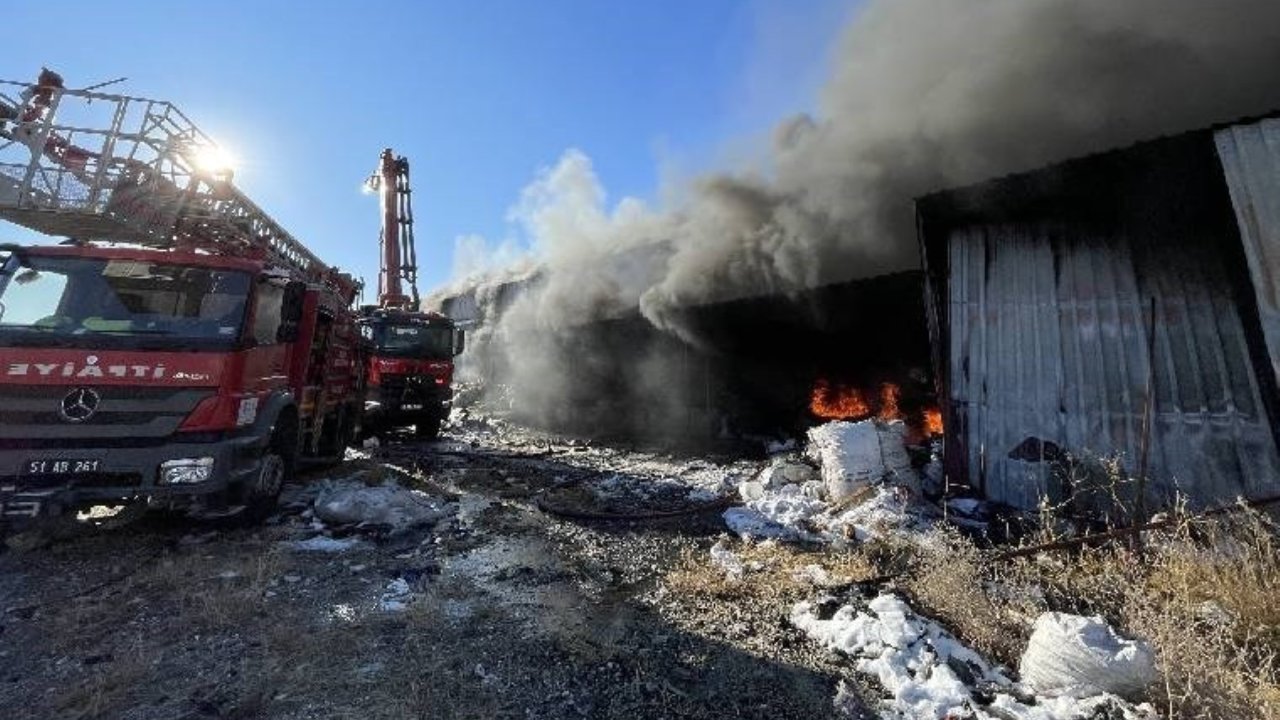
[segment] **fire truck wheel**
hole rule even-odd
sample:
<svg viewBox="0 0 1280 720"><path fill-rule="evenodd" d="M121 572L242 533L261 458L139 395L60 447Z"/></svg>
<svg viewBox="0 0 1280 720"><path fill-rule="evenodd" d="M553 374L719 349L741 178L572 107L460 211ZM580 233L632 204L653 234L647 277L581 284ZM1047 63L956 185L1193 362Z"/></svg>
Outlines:
<svg viewBox="0 0 1280 720"><path fill-rule="evenodd" d="M246 484L242 491L242 501L245 506L244 518L247 522L256 523L265 520L274 510L284 485L292 479L296 460L297 439L295 425L288 419L284 419L277 427L268 446L263 455L258 471Z"/></svg>
<svg viewBox="0 0 1280 720"><path fill-rule="evenodd" d="M415 433L418 438L432 439L438 437L441 428L442 418L437 415L425 415L419 417L415 425Z"/></svg>

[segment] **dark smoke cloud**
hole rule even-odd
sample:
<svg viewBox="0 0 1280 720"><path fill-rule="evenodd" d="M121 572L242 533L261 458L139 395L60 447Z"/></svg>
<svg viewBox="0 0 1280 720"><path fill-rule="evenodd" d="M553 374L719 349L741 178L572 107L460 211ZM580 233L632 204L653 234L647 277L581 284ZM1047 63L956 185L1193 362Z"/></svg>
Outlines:
<svg viewBox="0 0 1280 720"><path fill-rule="evenodd" d="M1280 3L1275 0L871 0L853 15L838 44L816 114L788 119L775 130L770 169L760 175L710 175L697 182L679 207L661 214L630 202L609 214L586 157L571 152L524 201L525 221L537 240L535 256L544 268L544 282L506 315L501 327L522 358L530 358L544 343L559 343L584 322L638 308L654 326L698 342L679 322L679 308L726 299L793 290L915 267L917 259L911 200L921 194L1174 132L1280 109ZM554 397L574 379L557 376L557 362L536 364L540 396Z"/></svg>
<svg viewBox="0 0 1280 720"><path fill-rule="evenodd" d="M803 287L910 267L917 263L910 200L924 193L1144 139L1280 108L1280 3L1268 0L874 0L855 16L841 39L817 118L796 117L777 128L773 177L767 181L730 177L711 177L690 202L668 273L642 297L645 314L659 323L672 307L764 289Z"/></svg>

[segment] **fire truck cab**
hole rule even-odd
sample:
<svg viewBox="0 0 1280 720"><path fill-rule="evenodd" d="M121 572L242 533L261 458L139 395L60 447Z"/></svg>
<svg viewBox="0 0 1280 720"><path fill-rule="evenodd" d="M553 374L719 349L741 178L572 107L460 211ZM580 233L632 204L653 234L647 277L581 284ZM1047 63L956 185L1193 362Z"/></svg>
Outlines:
<svg viewBox="0 0 1280 720"><path fill-rule="evenodd" d="M464 334L449 318L440 314L378 308L367 311L359 321L360 332L367 345L368 380L366 410L370 427L378 428L413 425L418 436L428 438L437 436L452 407L452 383L455 357L464 348Z"/></svg>
<svg viewBox="0 0 1280 720"><path fill-rule="evenodd" d="M354 324L342 298L256 261L190 253L86 247L11 247L0 271L0 513L7 518L57 514L88 505L134 501L207 515L243 511L258 517L269 511L301 456L337 456L359 430L361 374Z"/></svg>

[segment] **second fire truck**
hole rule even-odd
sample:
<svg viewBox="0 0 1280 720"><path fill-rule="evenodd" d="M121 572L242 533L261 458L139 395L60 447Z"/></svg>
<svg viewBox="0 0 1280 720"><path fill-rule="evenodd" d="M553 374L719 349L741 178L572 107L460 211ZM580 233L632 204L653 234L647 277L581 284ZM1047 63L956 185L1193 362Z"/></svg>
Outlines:
<svg viewBox="0 0 1280 720"><path fill-rule="evenodd" d="M455 356L463 350L464 334L446 315L421 311L416 282L416 261L408 161L387 149L382 152L377 170L369 179L366 187L379 193L381 210L381 263L377 306L366 308L359 326L368 346L367 374L368 384L366 409L369 426L375 430L412 425L419 437L435 437L452 406L452 386ZM404 293L404 284L409 285L411 296Z"/></svg>

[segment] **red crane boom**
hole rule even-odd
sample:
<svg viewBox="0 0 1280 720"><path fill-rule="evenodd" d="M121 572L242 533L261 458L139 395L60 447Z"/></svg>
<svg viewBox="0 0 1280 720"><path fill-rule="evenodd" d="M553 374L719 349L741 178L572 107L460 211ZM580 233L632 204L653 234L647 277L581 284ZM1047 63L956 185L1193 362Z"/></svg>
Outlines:
<svg viewBox="0 0 1280 720"><path fill-rule="evenodd" d="M370 187L379 191L382 209L382 219L380 239L381 253L381 265L379 277L378 302L382 308L417 310L419 300L416 278L416 260L408 160L404 157L397 157L389 147L381 153L378 169L370 179ZM409 284L411 296L404 293L402 281Z"/></svg>

